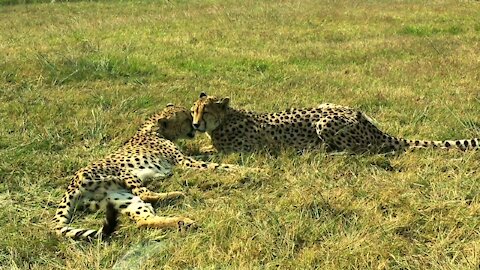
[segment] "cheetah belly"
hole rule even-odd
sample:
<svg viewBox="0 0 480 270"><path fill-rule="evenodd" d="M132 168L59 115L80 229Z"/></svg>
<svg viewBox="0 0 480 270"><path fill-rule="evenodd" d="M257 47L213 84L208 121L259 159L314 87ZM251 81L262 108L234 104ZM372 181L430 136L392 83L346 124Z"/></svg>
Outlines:
<svg viewBox="0 0 480 270"><path fill-rule="evenodd" d="M145 164L145 166L142 166L143 168L136 167L131 170L131 173L143 180L151 178L165 178L171 175L172 175L172 165L166 161L165 161L157 163L153 164L154 163Z"/></svg>
<svg viewBox="0 0 480 270"><path fill-rule="evenodd" d="M91 210L91 211L95 211L101 208L104 208L107 202L104 200L107 198L108 194L117 192L120 190L124 190L124 188L120 186L113 181L106 180L108 181L99 182L94 185L90 187L85 189L80 199L77 203L80 208L87 208Z"/></svg>

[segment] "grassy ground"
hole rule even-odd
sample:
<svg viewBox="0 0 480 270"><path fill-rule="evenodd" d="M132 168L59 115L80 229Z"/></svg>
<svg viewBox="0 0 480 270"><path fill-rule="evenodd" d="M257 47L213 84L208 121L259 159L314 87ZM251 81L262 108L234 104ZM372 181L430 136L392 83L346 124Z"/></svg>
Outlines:
<svg viewBox="0 0 480 270"><path fill-rule="evenodd" d="M323 153L311 153L301 156L286 152L275 158L266 154L220 155L214 160L267 168L267 174L201 173L178 169L170 180L151 184L157 190L183 190L189 195L183 200L157 206L158 212L167 215L184 215L200 221L201 229L187 234L171 231L139 230L129 220L123 219L118 232L110 242L76 242L58 238L48 230L48 225L70 177L77 169L113 150L129 137L146 117L170 102L190 106L201 90L215 95L230 96L234 106L262 111L278 110L293 106L312 106L326 101L360 108L391 134L408 138L431 139L480 137L480 3L476 1L184 1L58 2L0 0L0 268L9 269L178 269L189 268L212 269L295 269L477 269L480 263L480 153L423 151L392 157L370 156L328 156ZM77 222L84 226L100 227L103 214L85 216ZM194 141L180 142L183 147L193 149L209 143L203 135Z"/></svg>

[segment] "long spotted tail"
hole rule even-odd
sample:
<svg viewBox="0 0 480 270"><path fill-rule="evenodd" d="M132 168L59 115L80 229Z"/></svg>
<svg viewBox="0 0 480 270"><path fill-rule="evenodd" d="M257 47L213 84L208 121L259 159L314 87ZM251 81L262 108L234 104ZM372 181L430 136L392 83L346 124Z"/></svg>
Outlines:
<svg viewBox="0 0 480 270"><path fill-rule="evenodd" d="M423 148L431 148L452 149L457 149L462 151L473 150L478 150L480 145L479 143L480 141L477 137L473 139L450 140L440 141L416 140L405 140L408 144L408 148L412 149Z"/></svg>
<svg viewBox="0 0 480 270"><path fill-rule="evenodd" d="M457 149L462 151L473 150L480 150L480 139L478 138L469 139L451 140L438 141L424 140L417 140L401 139L386 135L384 135L385 144L388 145L393 146L394 150L405 150L410 149L429 148L452 149Z"/></svg>
<svg viewBox="0 0 480 270"><path fill-rule="evenodd" d="M68 225L70 220L73 213L73 203L69 194L66 194L62 200L62 202L57 211L55 216L53 220L56 223L55 230L58 236L64 236L75 239L89 239L100 238L104 239L109 237L113 233L118 222L118 218L119 212L111 202L108 202L106 206L106 219L103 226L100 230L86 229L75 228Z"/></svg>

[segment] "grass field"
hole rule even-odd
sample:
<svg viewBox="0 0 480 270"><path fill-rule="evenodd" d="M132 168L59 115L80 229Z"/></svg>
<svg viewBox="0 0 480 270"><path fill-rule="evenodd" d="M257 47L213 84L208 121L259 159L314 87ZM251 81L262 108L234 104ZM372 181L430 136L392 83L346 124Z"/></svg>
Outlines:
<svg viewBox="0 0 480 270"><path fill-rule="evenodd" d="M480 266L480 153L426 150L397 156L331 156L321 152L297 156L287 151L276 158L263 153L219 155L212 160L265 168L265 173L244 173L198 172L176 169L174 176L163 182L152 182L150 188L161 191L184 190L186 199L158 205L157 212L163 215L183 215L197 220L201 226L196 232L184 233L174 231L140 230L124 217L119 230L109 242L76 242L56 237L49 229L49 222L70 178L76 170L114 150L132 135L146 117L158 111L168 102L190 106L202 90L212 95L231 96L233 106L260 111L270 111L330 102L359 108L372 117L381 128L393 135L414 139L474 138L480 136L480 7L479 1L218 1L129 1L67 2L0 0L0 269L248 269L476 269ZM74 220L84 227L100 228L104 215L100 213ZM184 149L193 151L209 143L201 134L195 140L178 142Z"/></svg>

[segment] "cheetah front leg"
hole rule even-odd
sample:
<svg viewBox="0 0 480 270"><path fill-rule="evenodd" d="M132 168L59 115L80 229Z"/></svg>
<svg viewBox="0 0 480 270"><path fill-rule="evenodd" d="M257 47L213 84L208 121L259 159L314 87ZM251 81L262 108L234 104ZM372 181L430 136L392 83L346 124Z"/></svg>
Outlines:
<svg viewBox="0 0 480 270"><path fill-rule="evenodd" d="M200 170L205 169L210 170L230 172L246 172L261 173L265 173L266 171L260 168L252 167L245 167L237 165L211 162L207 162L196 160L190 157L186 157L179 163L183 166L188 168Z"/></svg>
<svg viewBox="0 0 480 270"><path fill-rule="evenodd" d="M260 172L263 170L256 168L249 168L231 164L218 163L201 161L202 160L197 160L189 156L184 155L181 151L176 151L174 157L174 161L176 165L179 165L185 168L195 169L200 170L207 170L230 171L247 171Z"/></svg>
<svg viewBox="0 0 480 270"><path fill-rule="evenodd" d="M205 146L200 148L199 150L201 155L205 155L205 156L217 154L218 152L218 150L212 145L208 146Z"/></svg>
<svg viewBox="0 0 480 270"><path fill-rule="evenodd" d="M140 197L143 201L148 202L154 202L171 199L182 197L186 196L183 192L177 191L170 192L164 193L159 193L152 191L147 188L143 186L141 179L133 175L126 175L123 179L123 183L125 187L132 191L133 194Z"/></svg>
<svg viewBox="0 0 480 270"><path fill-rule="evenodd" d="M154 209L151 204L144 201L138 196L135 196L127 192L117 192L109 194L108 198L121 213L127 215L130 219L134 220L139 228L157 228L161 229L166 228L177 228L180 230L190 227L196 223L189 218L181 217L164 217L155 215Z"/></svg>
<svg viewBox="0 0 480 270"><path fill-rule="evenodd" d="M145 189L148 191L140 191L141 194L139 196L141 199L147 202L155 202L173 199L185 197L184 193L179 191L175 191L163 193L159 193L151 191L143 187L140 189ZM134 192L133 189L132 192Z"/></svg>
<svg viewBox="0 0 480 270"><path fill-rule="evenodd" d="M222 164L211 162L200 161L187 156L183 156L179 161L178 163L182 166L188 168L194 169L198 169L203 170L201 169L220 170L229 171L233 170L237 170L241 167L240 166L229 164Z"/></svg>
<svg viewBox="0 0 480 270"><path fill-rule="evenodd" d="M155 199L158 201L169 200L174 199L181 198L185 197L185 193L180 191L171 191L173 192L157 193L156 194L157 198Z"/></svg>
<svg viewBox="0 0 480 270"><path fill-rule="evenodd" d="M132 193L140 197L143 201L152 203L160 201L168 200L178 198L184 197L185 195L183 192L177 191L168 192L164 193L160 193L154 192L150 190L145 187L138 187L140 188L136 188L132 189Z"/></svg>

